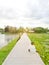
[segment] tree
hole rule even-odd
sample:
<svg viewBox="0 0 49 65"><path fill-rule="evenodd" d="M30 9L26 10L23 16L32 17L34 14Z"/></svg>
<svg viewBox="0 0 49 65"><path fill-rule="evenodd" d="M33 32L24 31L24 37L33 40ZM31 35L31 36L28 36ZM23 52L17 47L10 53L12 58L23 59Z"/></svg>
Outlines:
<svg viewBox="0 0 49 65"><path fill-rule="evenodd" d="M5 27L5 32L12 33L16 33L17 31L16 27L8 26Z"/></svg>
<svg viewBox="0 0 49 65"><path fill-rule="evenodd" d="M34 32L39 33L46 33L47 31L48 30L41 27L35 27L37 28L33 28Z"/></svg>
<svg viewBox="0 0 49 65"><path fill-rule="evenodd" d="M20 32L24 32L26 30L22 27L21 27L16 31Z"/></svg>

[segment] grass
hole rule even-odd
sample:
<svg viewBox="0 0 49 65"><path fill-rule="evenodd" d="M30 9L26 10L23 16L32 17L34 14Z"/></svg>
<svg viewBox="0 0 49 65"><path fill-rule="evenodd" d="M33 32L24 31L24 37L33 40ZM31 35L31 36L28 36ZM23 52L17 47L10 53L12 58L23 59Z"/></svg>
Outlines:
<svg viewBox="0 0 49 65"><path fill-rule="evenodd" d="M2 64L7 56L10 52L18 40L20 38L15 38L17 39L12 40L8 45L3 47L3 48L0 49L0 65L2 65Z"/></svg>
<svg viewBox="0 0 49 65"><path fill-rule="evenodd" d="M42 34L38 33L34 33L30 34L30 32L28 35L32 42L34 42L36 49L40 55L45 64L45 65L49 65L49 34L47 33L40 33Z"/></svg>

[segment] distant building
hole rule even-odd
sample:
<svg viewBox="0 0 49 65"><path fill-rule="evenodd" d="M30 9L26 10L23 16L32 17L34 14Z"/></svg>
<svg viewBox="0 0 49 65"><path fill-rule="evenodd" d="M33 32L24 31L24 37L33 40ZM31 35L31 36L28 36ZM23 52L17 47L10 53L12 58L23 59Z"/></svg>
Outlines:
<svg viewBox="0 0 49 65"><path fill-rule="evenodd" d="M33 33L35 31L28 31L29 33Z"/></svg>

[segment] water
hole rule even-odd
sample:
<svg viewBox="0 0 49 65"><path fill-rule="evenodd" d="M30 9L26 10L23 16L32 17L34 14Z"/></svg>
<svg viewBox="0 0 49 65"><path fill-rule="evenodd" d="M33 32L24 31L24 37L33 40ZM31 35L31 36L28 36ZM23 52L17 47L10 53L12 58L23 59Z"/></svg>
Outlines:
<svg viewBox="0 0 49 65"><path fill-rule="evenodd" d="M5 34L0 34L0 48L4 47L6 45L12 40L18 36L19 35L13 34L15 35Z"/></svg>

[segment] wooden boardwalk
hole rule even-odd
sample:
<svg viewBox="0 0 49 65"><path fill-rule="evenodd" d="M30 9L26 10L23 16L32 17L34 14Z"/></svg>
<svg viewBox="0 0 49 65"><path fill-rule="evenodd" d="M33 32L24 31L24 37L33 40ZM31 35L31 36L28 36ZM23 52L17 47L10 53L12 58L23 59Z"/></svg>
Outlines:
<svg viewBox="0 0 49 65"><path fill-rule="evenodd" d="M34 52L32 51L28 52L28 50L31 46L31 42L26 33L24 33L21 37L21 38L17 43L10 53L9 54L5 60L2 65L44 65L44 64L39 55L36 51ZM33 49L32 48L32 50L33 50Z"/></svg>

